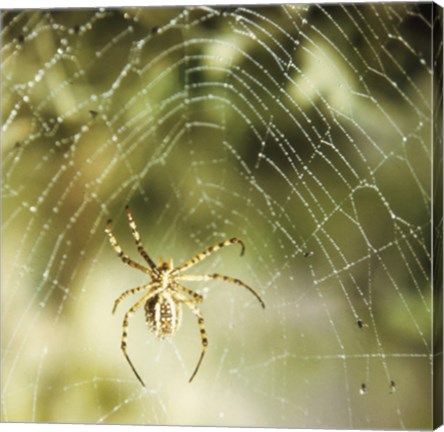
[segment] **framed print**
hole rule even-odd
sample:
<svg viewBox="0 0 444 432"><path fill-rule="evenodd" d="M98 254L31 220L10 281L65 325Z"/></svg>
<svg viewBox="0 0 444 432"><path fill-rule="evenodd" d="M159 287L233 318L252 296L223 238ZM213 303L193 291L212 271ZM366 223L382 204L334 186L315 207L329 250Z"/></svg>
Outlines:
<svg viewBox="0 0 444 432"><path fill-rule="evenodd" d="M2 119L1 422L216 426L330 429L432 429L442 424L442 84L443 8L431 2L217 5L1 10L1 66Z"/></svg>

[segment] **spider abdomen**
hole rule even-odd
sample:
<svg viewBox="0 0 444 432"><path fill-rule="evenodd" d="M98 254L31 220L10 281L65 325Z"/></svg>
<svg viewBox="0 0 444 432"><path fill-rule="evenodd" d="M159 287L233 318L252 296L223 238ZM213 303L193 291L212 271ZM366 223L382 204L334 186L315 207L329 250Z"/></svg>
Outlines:
<svg viewBox="0 0 444 432"><path fill-rule="evenodd" d="M146 321L150 330L154 333L156 337L164 338L174 334L179 329L181 322L181 305L175 301L171 294L163 292L147 300L144 307L145 309L145 313Z"/></svg>

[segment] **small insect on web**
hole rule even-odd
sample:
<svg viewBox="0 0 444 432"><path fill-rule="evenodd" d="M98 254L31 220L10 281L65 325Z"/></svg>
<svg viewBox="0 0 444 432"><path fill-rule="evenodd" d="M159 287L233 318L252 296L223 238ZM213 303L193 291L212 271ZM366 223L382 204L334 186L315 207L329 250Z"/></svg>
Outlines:
<svg viewBox="0 0 444 432"><path fill-rule="evenodd" d="M129 258L123 251L112 232L111 226L112 220L108 220L105 230L111 245L124 263L145 273L152 279L149 283L125 291L114 301L113 314L121 301L128 296L143 291L147 291L126 313L123 320L123 326L121 342L121 349L132 370L142 385L146 386L136 370L127 353L127 339L129 318L144 304L146 321L150 330L158 337L162 339L166 337L174 335L181 325L182 303L186 305L197 318L201 337L202 351L196 366L189 380L190 383L198 371L204 357L208 343L203 316L197 306L204 299L201 295L181 285L179 281L198 281L221 280L241 286L250 291L258 300L264 309L266 305L255 290L238 279L216 273L210 274L181 274L186 270L198 263L211 254L223 247L235 244L241 244L241 257L244 253L245 247L243 242L235 237L216 244L205 249L177 267L173 267L173 260L161 261L156 265L142 246L140 235L128 205L126 209L129 223L138 251L147 263L148 267L143 266Z"/></svg>

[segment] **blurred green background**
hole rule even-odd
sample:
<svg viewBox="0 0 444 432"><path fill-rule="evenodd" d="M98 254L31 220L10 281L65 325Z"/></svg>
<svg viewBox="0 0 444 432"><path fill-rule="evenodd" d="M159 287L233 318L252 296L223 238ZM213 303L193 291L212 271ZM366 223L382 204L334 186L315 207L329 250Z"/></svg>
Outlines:
<svg viewBox="0 0 444 432"><path fill-rule="evenodd" d="M432 22L436 19L430 3L339 5L294 5L263 7L109 9L2 12L2 421L348 428L431 428L432 367L431 210ZM113 317L112 304L122 291L146 283L146 276L120 263L104 234L106 219L113 218L115 235L128 255L139 261L123 209L129 203L147 249L155 261L160 256L180 262L213 243L235 236L246 242L246 255L240 259L238 247L226 248L198 265L191 273L221 273L242 279L260 293L267 306L263 311L250 293L236 286L220 282L185 284L205 296L201 306L210 343L205 358L193 383L187 383L201 350L196 318L186 309L182 328L171 341L158 341L148 331L141 311L131 319L127 350L148 388L141 388L120 351L122 315L140 296L125 300Z"/></svg>

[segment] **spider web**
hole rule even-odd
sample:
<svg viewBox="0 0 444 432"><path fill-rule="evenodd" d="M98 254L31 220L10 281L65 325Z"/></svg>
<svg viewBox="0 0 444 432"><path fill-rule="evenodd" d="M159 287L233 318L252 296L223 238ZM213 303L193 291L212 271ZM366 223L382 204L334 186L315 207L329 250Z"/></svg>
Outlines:
<svg viewBox="0 0 444 432"><path fill-rule="evenodd" d="M434 310L439 318L442 242L440 123L434 125L431 118L441 119L442 10L428 3L377 4L187 7L2 12L2 249L2 421L161 424L333 428L430 428L432 424L434 355L441 356L440 329L431 327ZM130 320L128 353L148 387L142 389L119 350L123 314L139 297L126 298L113 317L112 304L122 291L146 283L145 275L122 264L104 236L106 219L113 218L114 232L126 254L139 261L124 211L129 203L144 243L153 259L173 257L176 265L215 242L236 236L245 241L246 253L241 259L236 245L224 248L194 267L191 273L223 273L243 280L257 290L266 303L265 311L247 290L220 281L185 284L205 296L201 308L210 342L206 356L193 383L187 383L202 348L195 316L185 309L183 326L171 341L157 341L148 331L141 311Z"/></svg>

